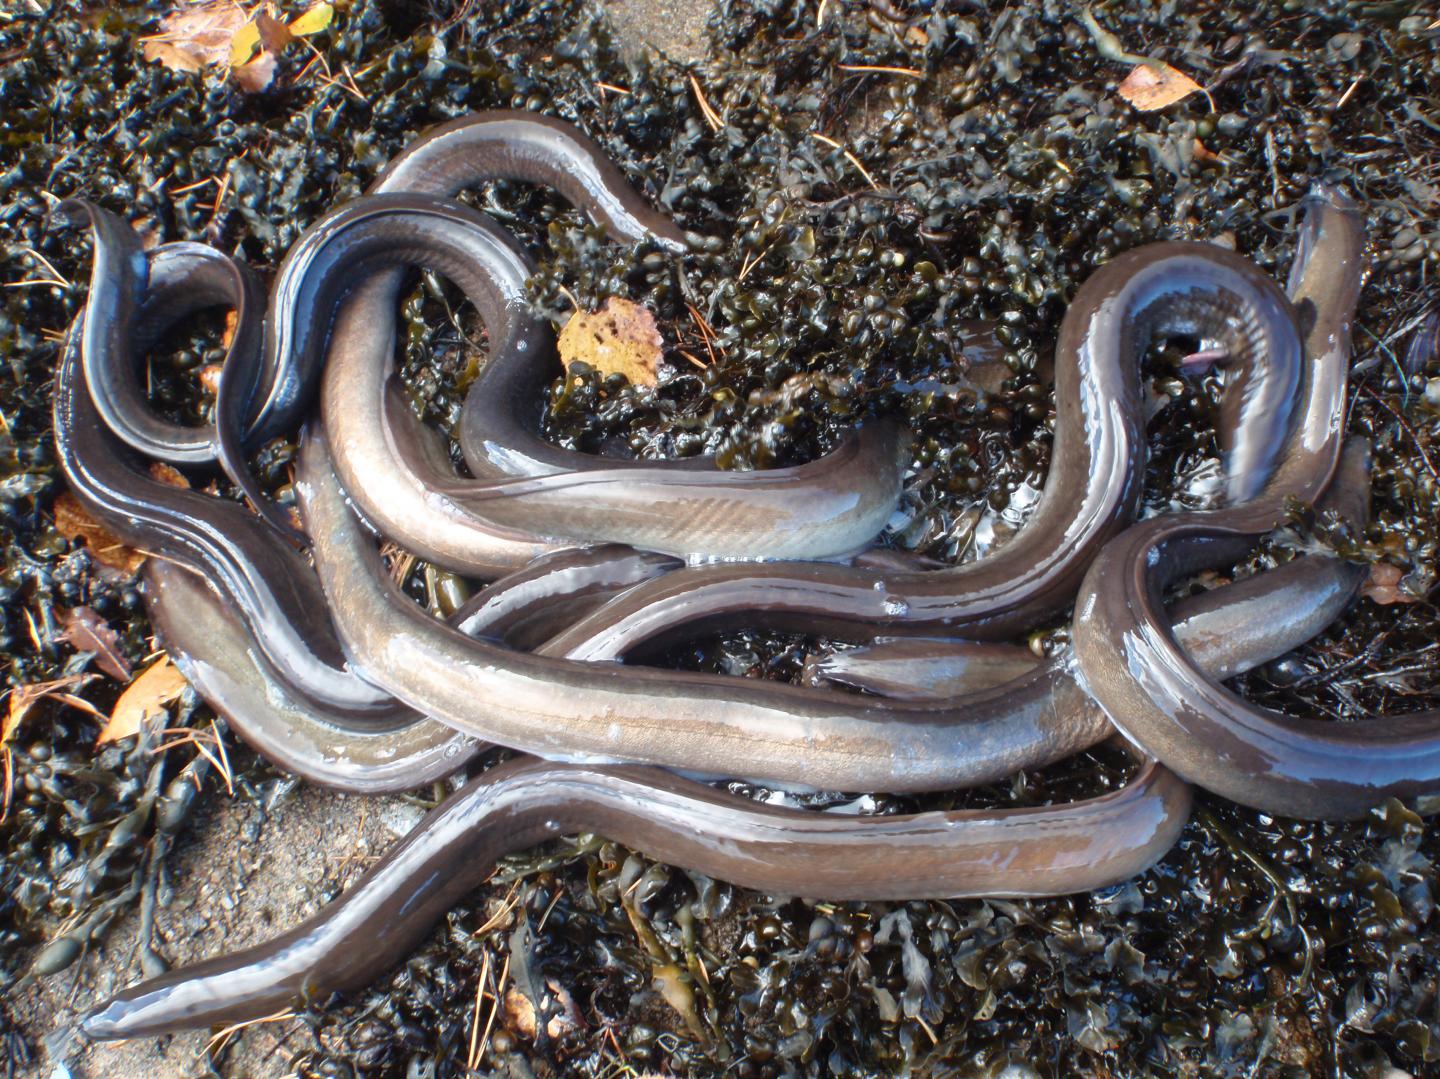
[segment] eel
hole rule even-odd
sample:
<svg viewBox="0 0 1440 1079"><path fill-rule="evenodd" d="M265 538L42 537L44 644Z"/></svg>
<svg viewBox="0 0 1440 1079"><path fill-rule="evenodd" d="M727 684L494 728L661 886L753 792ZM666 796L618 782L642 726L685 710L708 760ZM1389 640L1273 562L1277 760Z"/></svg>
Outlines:
<svg viewBox="0 0 1440 1079"><path fill-rule="evenodd" d="M356 793L384 793L417 789L449 775L472 760L484 743L406 709L387 723L354 724L346 714L335 715L293 690L264 663L245 623L201 576L162 559L151 559L145 566L145 600L154 631L189 683L221 714L245 742L281 767L319 785ZM614 546L561 552L487 587L448 618L461 632L519 646L617 591L676 566L673 560Z"/></svg>
<svg viewBox="0 0 1440 1079"><path fill-rule="evenodd" d="M1301 337L1295 310L1275 284L1246 259L1213 245L1175 242L1146 245L1115 258L1086 280L1064 316L1055 351L1056 422L1050 470L1040 500L1020 531L996 551L974 562L939 570L887 572L825 563L726 563L696 566L627 592L575 631L593 642L605 624L628 648L641 640L664 644L678 636L756 626L862 642L879 635L952 635L978 640L1005 640L1060 612L1069 604L1090 561L1107 541L1129 523L1140 503L1146 442L1138 365L1148 343L1167 334L1189 334L1230 356L1218 430L1225 456L1225 487L1229 499L1243 501L1254 495L1281 462L1300 383ZM1296 263L1301 276L1317 272L1304 257Z"/></svg>
<svg viewBox="0 0 1440 1079"><path fill-rule="evenodd" d="M628 544L669 554L727 557L835 557L863 548L880 530L898 502L906 441L898 423L869 422L829 454L805 465L748 473L672 469L669 462L619 461L557 449L534 435L506 452L509 471L473 481L458 478L435 437L397 400L390 373L393 340L384 335L393 320L373 321L374 298L391 284L388 274L363 286L351 297L330 338L320 406L342 482L365 516L383 534L431 562L471 575L493 571L499 549L515 563L539 553L544 538ZM480 310L493 344L486 369L502 379L514 368L533 368L548 332L525 313L523 255L504 231L465 205L430 195L369 195L323 217L290 252L276 287L272 321L278 340L289 340L319 321L354 278L395 261L421 263L455 280ZM483 374L469 395L509 402L510 397L491 393Z"/></svg>
<svg viewBox="0 0 1440 1079"><path fill-rule="evenodd" d="M1024 680L952 701L893 701L777 683L601 662L624 654L574 645L563 657L545 654L554 642L533 653L513 653L467 637L433 618L402 594L385 572L374 543L363 531L331 470L323 433L312 427L303 438L296 483L319 573L338 632L355 662L378 684L443 722L474 736L546 757L576 762L634 762L825 789L915 791L952 788L988 781L1072 754L1110 735L1110 726L1063 661L1048 664ZM1313 637L1349 603L1359 579L1352 568L1339 567L1327 583L1309 589L1303 575L1287 598L1284 618L1274 618L1263 595L1251 606L1224 604L1217 613L1223 632L1195 632L1194 645L1206 662L1228 667L1251 650L1275 657ZM1243 582L1228 587L1244 591L1258 586Z"/></svg>
<svg viewBox="0 0 1440 1079"><path fill-rule="evenodd" d="M1307 230L1302 244L1324 272L1296 294L1307 315L1306 409L1282 468L1258 498L1222 510L1168 515L1143 522L1110 542L1092 564L1077 597L1074 624L1075 651L1083 681L1124 735L1191 781L1231 800L1275 815L1315 819L1359 818L1387 797L1406 797L1440 790L1440 712L1430 711L1353 723L1324 723L1253 706L1211 678L1170 632L1159 605L1164 588L1182 575L1231 560L1258 536L1285 520L1290 500L1312 501L1341 458L1351 326L1365 275L1365 236L1360 212L1337 192L1317 188L1308 198L1333 209L1326 228ZM1344 448L1344 460L1351 467L1368 467L1368 447L1356 442Z"/></svg>
<svg viewBox="0 0 1440 1079"><path fill-rule="evenodd" d="M450 907L485 881L498 857L571 832L594 832L666 862L769 893L833 900L889 900L969 896L1022 897L1085 891L1126 880L1169 851L1189 815L1191 789L1160 766L1148 762L1118 791L1068 804L1001 810L962 810L864 818L763 805L653 768L576 766L520 758L487 771L434 810L344 894L299 926L258 946L184 967L125 989L82 1019L82 1032L97 1041L150 1036L190 1027L243 1022L365 986L404 959Z"/></svg>

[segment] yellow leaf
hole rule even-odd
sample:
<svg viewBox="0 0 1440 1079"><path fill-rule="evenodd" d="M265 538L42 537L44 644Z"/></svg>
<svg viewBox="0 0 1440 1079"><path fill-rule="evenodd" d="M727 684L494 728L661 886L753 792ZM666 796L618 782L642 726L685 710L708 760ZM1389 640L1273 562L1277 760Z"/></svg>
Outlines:
<svg viewBox="0 0 1440 1079"><path fill-rule="evenodd" d="M334 12L333 5L323 2L315 4L289 23L288 28L290 33L294 36L308 36L319 32L327 28L331 23Z"/></svg>
<svg viewBox="0 0 1440 1079"><path fill-rule="evenodd" d="M1117 93L1140 111L1152 111L1164 108L1202 90L1199 84L1182 72L1168 65L1156 61L1136 65L1117 89Z"/></svg>
<svg viewBox="0 0 1440 1079"><path fill-rule="evenodd" d="M176 700L187 686L185 679L168 657L163 657L139 674L121 694L97 740L97 747L137 734L145 722L165 714L167 705Z"/></svg>
<svg viewBox="0 0 1440 1079"><path fill-rule="evenodd" d="M229 63L233 68L245 65L260 47L260 28L258 19L248 22L237 31L231 40Z"/></svg>
<svg viewBox="0 0 1440 1079"><path fill-rule="evenodd" d="M654 385L657 381L658 365L662 357L662 340L652 313L644 307L627 300L611 297L600 312L589 313L577 311L562 330L557 343L562 363L584 362L603 374L624 374L633 385Z"/></svg>

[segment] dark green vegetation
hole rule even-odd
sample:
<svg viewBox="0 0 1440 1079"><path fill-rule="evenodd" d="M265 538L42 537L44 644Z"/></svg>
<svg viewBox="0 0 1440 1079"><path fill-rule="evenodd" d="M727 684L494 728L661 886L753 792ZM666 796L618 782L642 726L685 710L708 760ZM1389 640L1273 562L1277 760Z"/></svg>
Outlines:
<svg viewBox="0 0 1440 1079"><path fill-rule="evenodd" d="M307 53L290 49L275 89L259 95L141 61L135 39L152 31L160 9L58 2L47 16L10 3L0 15L0 281L47 277L35 251L80 283L88 266L81 240L46 223L55 196L86 195L166 240L204 238L270 270L309 220L362 188L409 136L434 122L477 108L522 106L575 120L601 141L645 191L712 244L681 263L600 243L577 216L542 194L507 187L480 196L544 260L536 297L555 316L615 293L650 304L670 342L709 364L703 373L673 350L673 375L656 391L637 391L576 371L551 398L551 433L565 444L662 455L718 450L739 466L810 455L857 411L904 411L919 434L920 464L900 542L951 558L983 546L1020 484L1039 484L1048 468L1046 354L1066 301L1093 266L1151 239L1233 237L1237 249L1280 274L1289 263L1294 203L1318 176L1346 185L1370 208L1376 271L1361 303L1351 425L1377 446L1374 524L1363 534L1328 535L1353 555L1394 565L1413 604L1361 604L1323 639L1247 679L1246 691L1270 705L1335 719L1440 706L1435 592L1440 403L1431 282L1440 266L1440 33L1428 4L1393 2L1096 6L1098 20L1130 50L1162 58L1214 88L1158 113L1138 113L1112 93L1129 65L1105 60L1071 4L956 4L957 14L831 0L819 29L815 3L725 3L713 24L714 59L693 69L626 63L596 13L581 4L354 2L318 42L337 76L347 64L355 87L298 75ZM500 1029L485 1066L539 1074L830 1075L1376 1075L1440 1070L1439 831L1397 804L1354 826L1277 821L1204 798L1180 845L1157 869L1107 894L1047 901L815 906L742 893L595 842L517 860L386 984L321 1015L290 1067L303 1076L463 1075L483 949L510 955L511 983L547 1003L562 986L581 1022L535 1044ZM56 970L142 892L184 816L179 756L92 750L92 719L43 703L18 735L0 875L0 967L14 979L71 918L41 962ZM47 391L56 340L85 291L37 284L0 292L1 641L12 686L53 678L84 663L57 641L59 610L88 603L122 631L132 661L146 650L135 588L109 580L55 531ZM479 328L443 285L431 281L413 297L407 364L418 406L439 423L452 418ZM1214 448L1204 423L1214 385L1182 382L1160 356L1154 386L1173 400L1154 422L1153 502L1166 503ZM926 803L1029 804L1099 791L1124 774L1110 751L996 789ZM806 642L740 637L707 643L676 661L756 677L792 677ZM195 368L220 356L213 331L156 362L156 397L180 409L196 407ZM958 325L976 317L1000 323L1007 371L967 371ZM1317 541L1303 518L1264 558ZM512 886L523 905L474 938ZM713 364L687 300L718 333ZM263 784L272 773L251 761L243 782ZM712 131L695 87L726 123ZM102 681L81 692L108 706ZM920 74L846 70L871 64Z"/></svg>

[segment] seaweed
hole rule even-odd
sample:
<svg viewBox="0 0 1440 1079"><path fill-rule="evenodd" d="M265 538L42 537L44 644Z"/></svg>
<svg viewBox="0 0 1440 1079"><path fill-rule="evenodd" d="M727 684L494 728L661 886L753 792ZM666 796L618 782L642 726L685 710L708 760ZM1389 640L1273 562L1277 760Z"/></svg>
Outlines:
<svg viewBox="0 0 1440 1079"><path fill-rule="evenodd" d="M1374 268L1357 329L1350 428L1377 449L1372 523L1339 532L1302 514L1237 573L1321 544L1395 571L1404 603L1361 602L1320 639L1240 681L1255 700L1340 722L1440 705L1435 584L1440 525L1440 362L1433 343L1440 193L1440 26L1418 1L1099 6L1090 13L1075 3L723 0L711 21L709 56L686 64L627 51L599 9L575 0L407 3L361 0L340 6L317 61L295 50L265 93L143 61L136 41L155 29L162 7L19 2L0 14L0 435L0 639L11 687L52 679L84 665L60 641L58 609L88 605L113 625L132 662L149 650L139 595L54 529L48 388L60 333L84 300L85 245L47 218L56 198L80 194L121 212L154 239L203 239L271 271L308 222L365 187L386 160L423 127L478 108L528 108L576 121L603 144L645 193L705 241L684 260L612 245L550 194L501 183L468 195L517 233L541 261L532 298L555 321L616 294L646 304L658 317L670 360L652 389L578 369L556 377L546 430L561 445L643 457L717 453L730 468L789 463L822 451L860 414L904 414L918 435L915 466L889 543L953 560L977 557L1016 526L1049 467L1048 351L1067 300L1091 270L1122 250L1157 239L1220 239L1279 275L1290 260L1296 201L1319 178L1349 188L1369 210ZM1108 892L1049 900L827 905L758 895L671 869L592 837L512 859L389 981L301 1019L313 1037L287 1061L297 1076L463 1075L471 1062L477 992L508 976L533 1011L529 1036L506 998L476 1068L514 1075L1273 1075L1435 1073L1440 1055L1440 921L1434 912L1440 832L1396 802L1356 825L1281 821L1204 797L1179 846L1155 869ZM0 966L11 978L66 968L131 904L165 907L155 875L191 804L224 797L213 775L198 795L183 756L94 744L90 717L42 702L11 748L13 801L0 829ZM417 411L446 428L483 351L484 330L445 282L424 278L407 301L403 367ZM1175 368L1176 349L1156 350L1148 507L1203 499L1216 382ZM872 797L866 811L1056 801L1121 783L1126 762L1103 750L985 791L918 799ZM155 399L180 415L201 417L212 404L197 373L220 358L215 320L199 320L151 362ZM739 633L677 650L669 662L750 677L794 678L806 640ZM1207 90L1156 112L1139 112L1113 93L1127 72L1105 39L1191 74ZM268 446L261 473L282 488L293 446ZM234 747L242 788L272 779L269 768ZM218 1048L205 1067L239 1071L237 1051Z"/></svg>

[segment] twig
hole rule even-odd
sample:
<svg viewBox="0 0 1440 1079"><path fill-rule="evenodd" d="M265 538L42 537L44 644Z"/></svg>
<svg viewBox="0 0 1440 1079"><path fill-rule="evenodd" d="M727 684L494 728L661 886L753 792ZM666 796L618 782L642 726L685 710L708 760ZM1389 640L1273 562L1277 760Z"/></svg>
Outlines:
<svg viewBox="0 0 1440 1079"><path fill-rule="evenodd" d="M712 367L717 362L716 349L718 342L718 334L694 304L687 301L686 306L699 332L709 358L709 363ZM707 365L683 349L679 352L697 367L704 369ZM723 353L723 347L719 350Z"/></svg>
<svg viewBox="0 0 1440 1079"><path fill-rule="evenodd" d="M173 189L168 193L172 196L187 193L212 183L218 182L214 176L207 176L205 178L186 185L180 188Z"/></svg>
<svg viewBox="0 0 1440 1079"><path fill-rule="evenodd" d="M391 578L397 585L401 585L407 580L416 561L416 556L412 553L404 550L392 542L387 542L382 546L381 553L382 560L388 562Z"/></svg>
<svg viewBox="0 0 1440 1079"><path fill-rule="evenodd" d="M223 199L228 192L231 181L231 174L227 171L222 180L212 207L211 220L212 225L218 217Z"/></svg>
<svg viewBox="0 0 1440 1079"><path fill-rule="evenodd" d="M481 1054L477 1052L477 1044L480 1027L479 1021L481 1005L484 995L485 985L489 975L491 959L491 954L488 949L484 953L481 972L477 984L477 989L472 1018L471 1033L467 1058L467 1072L473 1072L477 1068Z"/></svg>
<svg viewBox="0 0 1440 1079"><path fill-rule="evenodd" d="M4 767L4 777L3 810L0 810L0 823L8 818L8 814L12 803L14 787L14 774L13 753L9 745L3 745Z"/></svg>
<svg viewBox="0 0 1440 1079"><path fill-rule="evenodd" d="M1353 81L1336 104L1334 109L1337 113L1343 107L1366 76L1363 71Z"/></svg>
<svg viewBox="0 0 1440 1079"><path fill-rule="evenodd" d="M725 127L725 122L709 104L696 78L693 74L688 77L703 115L707 122L716 133Z"/></svg>
<svg viewBox="0 0 1440 1079"><path fill-rule="evenodd" d="M923 80L925 76L923 72L914 68L871 65L842 65L837 65L840 70L867 73L885 73L901 75Z"/></svg>
<svg viewBox="0 0 1440 1079"><path fill-rule="evenodd" d="M542 931L547 920L563 893L561 890L557 889L556 894L547 907L536 927L535 931L537 934Z"/></svg>
<svg viewBox="0 0 1440 1079"><path fill-rule="evenodd" d="M295 1017L296 1013L292 1008L287 1008L281 1011L256 1019L230 1025L217 1032L207 1043L203 1052L207 1054L214 1054L224 1047L235 1034L248 1027L268 1023L283 1021Z"/></svg>
<svg viewBox="0 0 1440 1079"><path fill-rule="evenodd" d="M518 884L513 884L500 910L472 933L472 936L478 936L488 931L501 923L506 915L512 910L518 900Z"/></svg>
<svg viewBox="0 0 1440 1079"><path fill-rule="evenodd" d="M39 252L31 248L19 248L19 253L28 255L36 260L50 276L46 278L31 278L20 281L5 283L4 288L18 288L38 285L57 286L67 288L74 288L73 284L67 279Z"/></svg>
<svg viewBox="0 0 1440 1079"><path fill-rule="evenodd" d="M494 992L492 1006L478 1048L476 1060L482 1059L489 1042L492 1029L499 1010L508 973L511 958L507 955L502 967L502 971Z"/></svg>
<svg viewBox="0 0 1440 1079"><path fill-rule="evenodd" d="M879 191L880 187L858 158L847 148L838 142L817 132L811 132L812 137L840 151L861 174L874 190Z"/></svg>
<svg viewBox="0 0 1440 1079"><path fill-rule="evenodd" d="M1417 433L1401 413L1382 397L1367 386L1361 385L1361 391L1367 394L1393 415L1402 428L1413 442L1424 466L1435 482L1440 485L1440 474L1430 459Z"/></svg>

